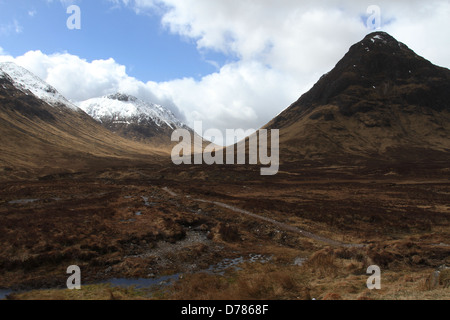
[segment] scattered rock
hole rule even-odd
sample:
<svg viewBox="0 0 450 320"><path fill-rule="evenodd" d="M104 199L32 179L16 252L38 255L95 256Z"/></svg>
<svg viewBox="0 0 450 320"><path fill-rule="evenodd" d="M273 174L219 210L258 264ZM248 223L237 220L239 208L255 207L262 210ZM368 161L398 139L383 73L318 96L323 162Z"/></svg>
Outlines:
<svg viewBox="0 0 450 320"><path fill-rule="evenodd" d="M306 258L298 257L294 259L294 265L297 266L302 266L307 259Z"/></svg>

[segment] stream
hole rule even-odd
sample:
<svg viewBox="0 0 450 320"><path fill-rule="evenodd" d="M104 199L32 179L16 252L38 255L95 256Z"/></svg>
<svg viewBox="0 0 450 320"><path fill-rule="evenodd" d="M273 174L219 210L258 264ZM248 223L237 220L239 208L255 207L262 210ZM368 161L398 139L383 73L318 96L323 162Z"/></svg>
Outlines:
<svg viewBox="0 0 450 320"><path fill-rule="evenodd" d="M115 278L92 284L94 285L105 284L109 284L114 287L130 288L133 287L137 289L151 289L156 286L159 288L168 286L182 278L182 274L178 273L173 275L150 278L129 279L125 278ZM260 263L266 263L271 261L272 257L258 254L250 254L247 256L241 256L234 258L226 258L216 264L210 265L207 269L196 272L199 273L207 273L211 274L224 275L226 271L232 269L236 271L240 270L239 264L240 265L246 262L251 263L259 262ZM28 292L27 290L21 291L16 291L8 289L0 289L0 300L4 300L10 293L23 293ZM41 289L44 290L51 290L51 288ZM58 290L62 288L52 288Z"/></svg>

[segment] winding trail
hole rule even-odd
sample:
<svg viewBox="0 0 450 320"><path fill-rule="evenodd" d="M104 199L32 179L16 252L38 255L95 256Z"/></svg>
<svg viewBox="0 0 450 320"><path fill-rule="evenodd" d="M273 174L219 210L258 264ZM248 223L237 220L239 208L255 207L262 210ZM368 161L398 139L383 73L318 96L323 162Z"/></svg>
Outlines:
<svg viewBox="0 0 450 320"><path fill-rule="evenodd" d="M177 194L169 189L170 188L165 187L161 190L163 190L172 196L176 197L179 195Z"/></svg>
<svg viewBox="0 0 450 320"><path fill-rule="evenodd" d="M324 237L318 235L284 223L275 220L267 217L262 216L240 208L227 204L220 202L201 199L191 199L198 202L207 203L222 207L241 214L260 220L264 221L276 226L281 229L291 232L299 234L303 236L332 246L350 248L361 248L366 246L363 244L353 244L345 243ZM179 195L166 187L162 189L171 195L171 196L176 197Z"/></svg>

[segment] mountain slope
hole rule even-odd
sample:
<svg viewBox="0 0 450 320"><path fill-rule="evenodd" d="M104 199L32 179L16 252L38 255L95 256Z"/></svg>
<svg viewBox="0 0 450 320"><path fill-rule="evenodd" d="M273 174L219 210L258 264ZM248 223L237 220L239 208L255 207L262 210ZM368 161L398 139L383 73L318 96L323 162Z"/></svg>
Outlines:
<svg viewBox="0 0 450 320"><path fill-rule="evenodd" d="M416 54L406 46L384 32L377 32L368 35L361 41L352 46L349 51L333 70L322 77L312 89L264 127L268 129L280 129L280 147L285 160L314 159L326 159L330 160L356 158L375 158L397 160L416 160L437 159L448 160L450 152L450 70L436 66Z"/></svg>
<svg viewBox="0 0 450 320"><path fill-rule="evenodd" d="M64 97L54 88L29 71L11 62L0 63L0 77L5 77L9 79L14 87L27 95L31 94L55 107L65 107L77 111L80 109L70 102Z"/></svg>
<svg viewBox="0 0 450 320"><path fill-rule="evenodd" d="M171 145L170 138L174 129L187 129L192 130L175 117L173 113L167 109L161 106L143 101L133 96L119 93L112 95L88 100L78 103L79 107L96 120L100 122L106 128L126 138L145 142L166 144Z"/></svg>
<svg viewBox="0 0 450 320"><path fill-rule="evenodd" d="M130 141L113 134L81 110L69 102L53 88L26 70L16 65L10 64L0 64L0 168L1 178L14 178L26 176L32 173L42 174L56 172L70 172L95 167L102 167L107 163L111 165L118 165L131 160L152 162L157 160L162 155L167 156L167 150L162 150L150 145L141 144Z"/></svg>

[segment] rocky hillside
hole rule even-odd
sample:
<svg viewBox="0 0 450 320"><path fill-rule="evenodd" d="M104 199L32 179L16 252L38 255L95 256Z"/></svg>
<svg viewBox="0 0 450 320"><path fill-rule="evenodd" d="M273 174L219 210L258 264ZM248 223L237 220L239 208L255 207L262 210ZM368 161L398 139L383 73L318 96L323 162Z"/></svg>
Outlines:
<svg viewBox="0 0 450 320"><path fill-rule="evenodd" d="M397 161L450 161L450 70L436 66L420 56L385 32L376 32L366 36L363 40L355 44L336 66L319 80L313 88L264 127L270 129L280 129L281 151L281 161L306 159L314 160L385 159Z"/></svg>

